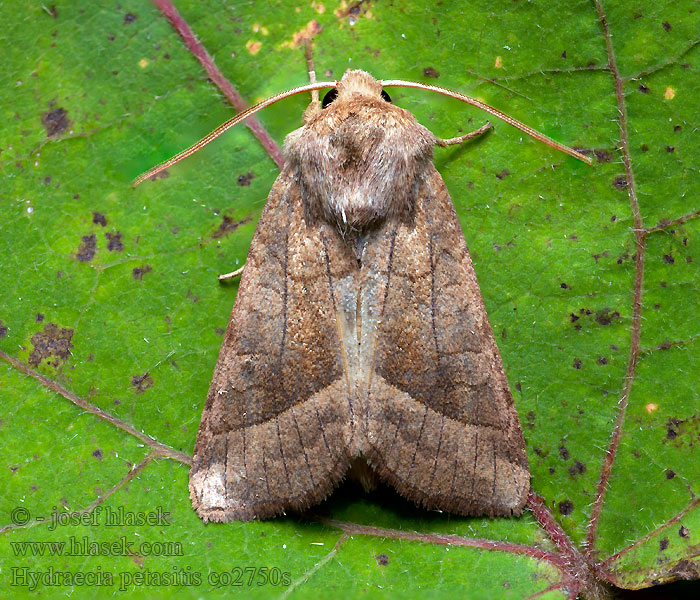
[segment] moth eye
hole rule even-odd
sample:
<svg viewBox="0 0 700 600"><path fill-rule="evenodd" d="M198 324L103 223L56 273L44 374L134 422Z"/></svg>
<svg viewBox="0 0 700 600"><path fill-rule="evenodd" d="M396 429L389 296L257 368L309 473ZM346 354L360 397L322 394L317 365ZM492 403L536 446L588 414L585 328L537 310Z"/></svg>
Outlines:
<svg viewBox="0 0 700 600"><path fill-rule="evenodd" d="M322 102L322 108L324 109L334 101L338 97L338 92L336 88L331 88L324 96Z"/></svg>
<svg viewBox="0 0 700 600"><path fill-rule="evenodd" d="M381 93L381 97L387 102L391 103L392 101L390 97L386 91L382 90Z"/></svg>

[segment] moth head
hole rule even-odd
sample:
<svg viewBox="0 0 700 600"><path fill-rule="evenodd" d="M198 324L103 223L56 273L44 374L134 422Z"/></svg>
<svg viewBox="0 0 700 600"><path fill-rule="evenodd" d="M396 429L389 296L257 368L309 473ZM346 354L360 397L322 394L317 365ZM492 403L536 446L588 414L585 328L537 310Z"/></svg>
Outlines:
<svg viewBox="0 0 700 600"><path fill-rule="evenodd" d="M391 102L389 95L383 90L381 82L377 80L363 70L347 70L340 82L333 88L326 93L323 99L322 108L327 108L329 105L337 100L364 99L383 100L387 102Z"/></svg>

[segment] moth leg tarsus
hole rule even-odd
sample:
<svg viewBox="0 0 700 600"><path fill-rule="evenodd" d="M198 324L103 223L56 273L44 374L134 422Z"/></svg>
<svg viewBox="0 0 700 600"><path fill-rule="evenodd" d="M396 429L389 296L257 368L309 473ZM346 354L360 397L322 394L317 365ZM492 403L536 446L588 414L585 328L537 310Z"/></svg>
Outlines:
<svg viewBox="0 0 700 600"><path fill-rule="evenodd" d="M245 267L245 263L244 265L232 272L230 272L225 274L221 274L218 276L218 280L221 281L226 281L234 278L241 275Z"/></svg>
<svg viewBox="0 0 700 600"><path fill-rule="evenodd" d="M447 146L460 144L479 136L483 134L493 127L489 120L483 126L462 136L446 139L436 138L436 145L442 147L447 147Z"/></svg>

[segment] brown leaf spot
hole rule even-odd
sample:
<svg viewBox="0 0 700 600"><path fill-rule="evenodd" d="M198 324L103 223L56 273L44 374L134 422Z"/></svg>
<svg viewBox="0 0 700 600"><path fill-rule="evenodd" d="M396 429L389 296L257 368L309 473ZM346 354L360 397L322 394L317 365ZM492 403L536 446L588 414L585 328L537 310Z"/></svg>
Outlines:
<svg viewBox="0 0 700 600"><path fill-rule="evenodd" d="M36 322L42 322L44 319L44 315L41 313L37 313L35 319Z"/></svg>
<svg viewBox="0 0 700 600"><path fill-rule="evenodd" d="M675 579L691 580L700 579L700 572L695 563L684 559L678 562L674 567L671 573Z"/></svg>
<svg viewBox="0 0 700 600"><path fill-rule="evenodd" d="M672 27L672 25L668 22L663 22L662 25L665 31L667 32L671 31Z"/></svg>
<svg viewBox="0 0 700 600"><path fill-rule="evenodd" d="M168 170L164 168L164 170L151 176L149 179L151 181L155 181L159 179L165 179L169 178L170 175Z"/></svg>
<svg viewBox="0 0 700 600"><path fill-rule="evenodd" d="M95 211L93 213L93 224L99 225L103 227L107 225L107 220L105 215L99 212Z"/></svg>
<svg viewBox="0 0 700 600"><path fill-rule="evenodd" d="M582 365L582 361L578 358L574 358L573 365L574 368L577 369L581 369Z"/></svg>
<svg viewBox="0 0 700 600"><path fill-rule="evenodd" d="M683 526L681 526L678 533L680 537L686 538L689 534L689 530L687 527Z"/></svg>
<svg viewBox="0 0 700 600"><path fill-rule="evenodd" d="M148 372L147 372L142 375L135 375L132 377L131 384L134 389L136 394L140 394L144 392L148 389L152 387L154 383L153 379Z"/></svg>
<svg viewBox="0 0 700 600"><path fill-rule="evenodd" d="M435 68L431 67L427 67L422 70L424 71L423 72L424 76L431 78L439 78L440 74Z"/></svg>
<svg viewBox="0 0 700 600"><path fill-rule="evenodd" d="M262 44L261 42L253 40L249 40L246 44L246 48L247 48L251 55L255 55L260 51Z"/></svg>
<svg viewBox="0 0 700 600"><path fill-rule="evenodd" d="M67 111L63 108L58 108L42 114L42 123L46 130L47 137L56 137L62 134L65 130L69 128L71 123L67 116Z"/></svg>
<svg viewBox="0 0 700 600"><path fill-rule="evenodd" d="M667 433L666 438L671 440L676 438L678 435L677 429L681 422L677 419L671 419L666 423Z"/></svg>
<svg viewBox="0 0 700 600"><path fill-rule="evenodd" d="M603 366L608 364L608 360L607 357L601 356L599 356L597 360L597 364Z"/></svg>
<svg viewBox="0 0 700 600"><path fill-rule="evenodd" d="M642 144L641 148L640 148L643 153L645 153L649 150L648 145L644 144Z"/></svg>
<svg viewBox="0 0 700 600"><path fill-rule="evenodd" d="M138 16L132 13L126 13L124 17L124 21L123 21L125 25L131 24L137 20Z"/></svg>
<svg viewBox="0 0 700 600"><path fill-rule="evenodd" d="M607 307L603 309L596 312L595 319L597 323L601 325L606 326L611 324L613 320L619 320L621 314L617 311L613 311Z"/></svg>
<svg viewBox="0 0 700 600"><path fill-rule="evenodd" d="M559 447L559 453L562 459L564 460L568 460L570 456L568 449L564 446L563 445Z"/></svg>
<svg viewBox="0 0 700 600"><path fill-rule="evenodd" d="M668 153L673 153L675 151L675 147L673 146L668 146L668 144L665 148Z"/></svg>
<svg viewBox="0 0 700 600"><path fill-rule="evenodd" d="M628 184L625 176L618 176L613 179L612 184L616 189L622 190L626 189Z"/></svg>
<svg viewBox="0 0 700 600"><path fill-rule="evenodd" d="M526 418L525 425L530 429L534 428L535 424L536 414L532 411L531 411L527 413Z"/></svg>
<svg viewBox="0 0 700 600"><path fill-rule="evenodd" d="M108 241L107 247L108 251L113 251L120 252L124 250L123 244L121 240L122 234L119 232L112 233L106 232L105 236Z"/></svg>
<svg viewBox="0 0 700 600"><path fill-rule="evenodd" d="M638 88L640 92L645 93L645 94L649 92L649 89L645 84L641 83L640 84Z"/></svg>
<svg viewBox="0 0 700 600"><path fill-rule="evenodd" d="M669 480L675 478L676 474L673 470L669 469L668 469L665 474L666 479Z"/></svg>
<svg viewBox="0 0 700 600"><path fill-rule="evenodd" d="M597 162L604 163L611 162L614 156L608 150L602 149L594 149L593 153L596 158Z"/></svg>
<svg viewBox="0 0 700 600"><path fill-rule="evenodd" d="M60 361L64 360L70 356L70 350L73 346L71 342L74 331L71 329L60 328L56 323L47 323L42 332L37 332L32 336L31 341L33 348L28 359L29 364L34 367L38 367L43 359L56 358L53 362L49 361L48 364L57 368Z"/></svg>
<svg viewBox="0 0 700 600"><path fill-rule="evenodd" d="M672 255L668 254L666 255L664 255L663 258L664 262L668 264L674 264L675 261Z"/></svg>
<svg viewBox="0 0 700 600"><path fill-rule="evenodd" d="M669 542L667 538L664 538L660 540L659 545L659 550L662 551L666 550L668 548Z"/></svg>
<svg viewBox="0 0 700 600"><path fill-rule="evenodd" d="M96 250L96 237L95 233L90 235L82 236L80 245L76 257L78 261L85 262L91 261L94 257Z"/></svg>
<svg viewBox="0 0 700 600"><path fill-rule="evenodd" d="M304 44L306 40L309 40L322 31L322 27L319 22L315 20L310 20L304 28L294 33L293 34L291 39L286 41L281 44L281 47L288 47L291 49L295 49Z"/></svg>
<svg viewBox="0 0 700 600"><path fill-rule="evenodd" d="M379 554L375 556L376 561L379 566L387 566L389 563L389 556L386 554Z"/></svg>
<svg viewBox="0 0 700 600"><path fill-rule="evenodd" d="M500 172L495 174L496 177L500 180L502 180L509 175L509 171L506 169L505 169Z"/></svg>
<svg viewBox="0 0 700 600"><path fill-rule="evenodd" d="M251 181L255 176L255 174L249 171L247 174L243 174L239 175L237 181L239 186L250 186Z"/></svg>
<svg viewBox="0 0 700 600"><path fill-rule="evenodd" d="M145 563L145 557L141 555L131 555L131 561L135 564L136 564L138 568L142 570Z"/></svg>
<svg viewBox="0 0 700 600"><path fill-rule="evenodd" d="M7 331L8 331L7 327L3 324L1 320L0 321L0 338L6 337L7 335Z"/></svg>
<svg viewBox="0 0 700 600"><path fill-rule="evenodd" d="M139 281L143 279L143 275L152 271L152 267L147 264L142 267L135 267L132 272L132 275L134 279Z"/></svg>
<svg viewBox="0 0 700 600"><path fill-rule="evenodd" d="M238 227L251 221L251 217L247 217L240 221L234 221L230 216L224 215L223 220L218 229L212 234L212 238L216 239L228 236L231 233L235 231Z"/></svg>
<svg viewBox="0 0 700 600"><path fill-rule="evenodd" d="M586 465L580 461L576 461L574 464L569 467L568 472L571 477L574 478L581 474L583 474L586 470Z"/></svg>
<svg viewBox="0 0 700 600"><path fill-rule="evenodd" d="M561 515L566 516L572 513L574 509L573 503L569 500L566 500L559 503L558 508Z"/></svg>
<svg viewBox="0 0 700 600"><path fill-rule="evenodd" d="M102 460L103 456L103 453L101 449L99 448L96 449L96 450L92 452L92 456L93 456L99 460Z"/></svg>

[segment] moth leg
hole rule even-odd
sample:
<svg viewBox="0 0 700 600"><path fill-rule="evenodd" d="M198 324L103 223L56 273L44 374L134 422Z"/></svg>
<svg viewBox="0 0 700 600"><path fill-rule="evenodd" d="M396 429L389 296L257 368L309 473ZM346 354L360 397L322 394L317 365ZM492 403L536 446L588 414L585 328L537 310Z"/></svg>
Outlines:
<svg viewBox="0 0 700 600"><path fill-rule="evenodd" d="M436 138L436 145L442 147L446 147L452 145L460 144L481 135L493 127L488 120L483 126L477 129L462 136L446 139Z"/></svg>
<svg viewBox="0 0 700 600"><path fill-rule="evenodd" d="M305 111L303 117L303 121L305 124L321 111L321 103L319 99L319 94L318 90L312 90L311 95L312 99L310 104ZM305 41L305 53L310 83L316 83L317 80L313 60L311 39L307 38Z"/></svg>
<svg viewBox="0 0 700 600"><path fill-rule="evenodd" d="M223 281L234 278L241 275L245 267L245 263L244 265L232 272L224 274L220 274L218 277L218 281Z"/></svg>
<svg viewBox="0 0 700 600"><path fill-rule="evenodd" d="M309 77L310 83L317 83L316 74L313 59L311 38L304 39L305 45L305 57L307 62L307 66ZM319 90L312 90L311 92L312 100L312 104L319 105Z"/></svg>

